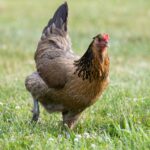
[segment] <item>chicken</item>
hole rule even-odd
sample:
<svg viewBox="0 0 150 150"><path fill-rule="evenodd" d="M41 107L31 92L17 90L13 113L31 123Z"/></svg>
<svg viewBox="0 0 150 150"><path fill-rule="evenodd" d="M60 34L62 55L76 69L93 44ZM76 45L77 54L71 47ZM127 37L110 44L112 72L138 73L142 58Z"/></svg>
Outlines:
<svg viewBox="0 0 150 150"><path fill-rule="evenodd" d="M95 103L98 98L103 92L106 88L109 82L109 59L107 51L107 47L109 40L108 34L99 34L94 37L85 54L81 57L75 55L71 48L71 44L69 36L67 30L68 6L66 2L58 8L53 17L48 23L44 29L40 40L38 44L37 49L35 53L35 59L37 71L27 77L25 81L25 85L27 89L31 94L33 98L34 105L33 110L33 115L32 120L37 121L39 117L39 101L49 113L56 112L62 112L63 123L72 129L75 125L82 112L88 107Z"/></svg>

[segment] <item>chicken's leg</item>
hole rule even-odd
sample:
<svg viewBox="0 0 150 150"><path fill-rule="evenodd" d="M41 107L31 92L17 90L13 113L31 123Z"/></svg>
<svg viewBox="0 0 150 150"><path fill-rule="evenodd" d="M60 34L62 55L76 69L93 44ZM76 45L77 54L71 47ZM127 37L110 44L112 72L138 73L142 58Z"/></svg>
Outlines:
<svg viewBox="0 0 150 150"><path fill-rule="evenodd" d="M76 113L67 111L63 111L65 112L62 112L63 120L63 124L67 124L67 126L71 129L73 129L77 122L77 121L81 114L81 111L80 113Z"/></svg>
<svg viewBox="0 0 150 150"><path fill-rule="evenodd" d="M33 112L32 122L33 121L38 121L40 110L39 112L39 107L38 100L34 99L33 99L34 104L32 112Z"/></svg>

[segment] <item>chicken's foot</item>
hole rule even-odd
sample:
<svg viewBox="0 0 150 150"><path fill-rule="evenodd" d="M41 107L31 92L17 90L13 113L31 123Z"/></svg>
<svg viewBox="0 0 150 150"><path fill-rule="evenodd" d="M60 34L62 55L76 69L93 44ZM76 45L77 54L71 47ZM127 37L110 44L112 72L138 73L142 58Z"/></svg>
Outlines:
<svg viewBox="0 0 150 150"><path fill-rule="evenodd" d="M32 121L38 121L39 115L40 114L38 100L34 99L33 99L34 104L32 112L33 114Z"/></svg>

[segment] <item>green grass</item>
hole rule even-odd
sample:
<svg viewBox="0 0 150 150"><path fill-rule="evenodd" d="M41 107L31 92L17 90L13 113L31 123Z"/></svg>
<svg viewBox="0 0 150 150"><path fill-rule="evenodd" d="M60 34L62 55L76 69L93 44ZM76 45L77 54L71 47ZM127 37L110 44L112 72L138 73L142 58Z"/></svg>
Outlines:
<svg viewBox="0 0 150 150"><path fill-rule="evenodd" d="M98 150L103 149L111 150L113 149L122 150L146 150L150 149L150 42L150 0L128 0L124 1L116 0L109 1L97 0L81 0L69 1L69 6L70 10L69 17L69 29L72 40L74 50L79 54L83 54L87 48L93 36L100 32L106 32L110 34L111 40L109 51L111 62L110 73L111 83L101 99L93 106L87 109L83 114L82 118L76 128L72 131L62 130L60 124L61 114L49 114L41 107L40 121L37 125L30 124L32 103L31 97L24 87L24 78L35 70L35 65L33 57L43 27L47 24L48 20L58 6L63 1L59 0L55 1L51 0L0 0L0 150L7 150L34 149L38 150L61 149L77 149L81 150L94 149Z"/></svg>

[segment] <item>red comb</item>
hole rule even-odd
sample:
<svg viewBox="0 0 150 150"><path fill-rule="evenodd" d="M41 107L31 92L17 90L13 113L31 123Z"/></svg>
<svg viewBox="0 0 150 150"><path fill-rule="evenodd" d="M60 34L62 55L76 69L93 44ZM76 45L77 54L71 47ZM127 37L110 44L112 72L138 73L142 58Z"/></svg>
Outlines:
<svg viewBox="0 0 150 150"><path fill-rule="evenodd" d="M108 43L109 39L109 35L107 34L103 34L103 39L107 41Z"/></svg>

